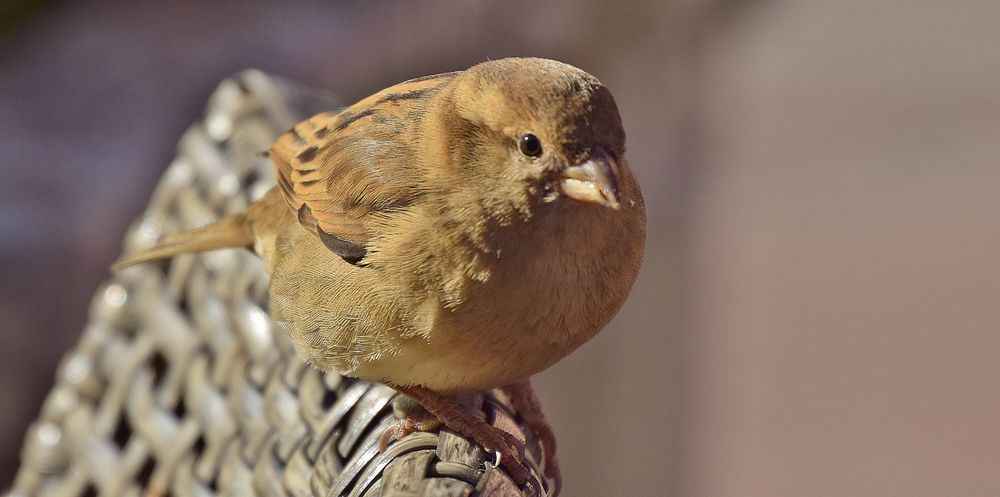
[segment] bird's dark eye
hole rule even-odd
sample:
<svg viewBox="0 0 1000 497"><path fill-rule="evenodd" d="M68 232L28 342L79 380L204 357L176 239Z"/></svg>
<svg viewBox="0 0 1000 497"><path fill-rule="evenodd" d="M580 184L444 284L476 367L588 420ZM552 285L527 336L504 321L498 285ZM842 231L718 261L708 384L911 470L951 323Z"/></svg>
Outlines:
<svg viewBox="0 0 1000 497"><path fill-rule="evenodd" d="M534 135L530 133L525 133L518 140L519 149L521 153L529 157L539 157L542 153L542 145L539 139Z"/></svg>

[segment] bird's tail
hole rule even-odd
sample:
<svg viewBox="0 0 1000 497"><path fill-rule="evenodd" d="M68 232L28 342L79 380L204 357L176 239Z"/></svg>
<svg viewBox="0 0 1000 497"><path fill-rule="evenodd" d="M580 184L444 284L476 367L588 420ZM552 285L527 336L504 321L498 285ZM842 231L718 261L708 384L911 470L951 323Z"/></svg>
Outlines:
<svg viewBox="0 0 1000 497"><path fill-rule="evenodd" d="M179 254L233 247L248 247L253 245L254 240L252 231L249 226L246 213L239 213L221 220L215 223L168 236L153 246L138 253L121 258L112 265L111 270L116 271L137 264L165 259Z"/></svg>

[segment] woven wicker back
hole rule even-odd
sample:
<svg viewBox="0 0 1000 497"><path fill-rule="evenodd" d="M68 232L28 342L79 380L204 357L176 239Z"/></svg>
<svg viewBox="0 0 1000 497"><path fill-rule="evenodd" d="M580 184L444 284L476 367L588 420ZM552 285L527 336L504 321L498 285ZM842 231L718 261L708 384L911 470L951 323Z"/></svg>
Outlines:
<svg viewBox="0 0 1000 497"><path fill-rule="evenodd" d="M492 464L493 458L476 445L446 430L438 434L418 433L390 446L384 454L378 452L378 438L391 421L392 389L315 370L302 362L285 336L275 330L266 307L267 276L262 263L253 253L241 249L180 256L165 264L136 266L118 274L95 293L89 321L77 346L64 357L38 420L29 428L22 452L22 463L10 496L175 496L180 497L239 496L411 496L522 495L510 479ZM338 106L336 102L251 70L224 81L211 97L204 120L191 127L179 142L178 155L159 183L143 216L129 231L125 243L130 248L149 245L163 234L207 223L244 208L274 185L270 162L258 156L278 134L312 113ZM525 438L506 403L493 393L472 395L466 400L492 423ZM538 446L529 436L529 459L537 476Z"/></svg>

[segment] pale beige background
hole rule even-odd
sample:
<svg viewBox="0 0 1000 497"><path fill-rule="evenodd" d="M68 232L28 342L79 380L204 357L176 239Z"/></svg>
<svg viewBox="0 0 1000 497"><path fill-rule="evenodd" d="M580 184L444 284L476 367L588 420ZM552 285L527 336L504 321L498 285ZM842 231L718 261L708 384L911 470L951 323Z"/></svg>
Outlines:
<svg viewBox="0 0 1000 497"><path fill-rule="evenodd" d="M118 240L172 155L172 146L218 80L243 67L259 67L355 98L399 80L507 55L540 55L562 59L595 73L615 91L628 133L629 158L640 176L650 210L648 257L631 300L604 334L539 378L543 399L558 433L568 496L1000 496L1000 28L1000 3L994 1L818 0L626 2L403 3L100 2L83 0L46 4L0 41L0 391L6 415L0 423L0 473L11 475L22 430L39 405L60 353L70 346L84 321L87 300L118 251Z"/></svg>

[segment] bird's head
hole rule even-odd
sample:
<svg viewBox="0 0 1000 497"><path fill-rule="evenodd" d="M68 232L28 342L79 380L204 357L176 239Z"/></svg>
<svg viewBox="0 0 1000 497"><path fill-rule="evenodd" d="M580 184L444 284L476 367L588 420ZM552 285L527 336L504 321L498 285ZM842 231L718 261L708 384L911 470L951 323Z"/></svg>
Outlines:
<svg viewBox="0 0 1000 497"><path fill-rule="evenodd" d="M449 150L451 161L466 185L471 185L490 210L526 215L543 204L563 203L582 208L619 209L624 161L625 136L616 104L609 90L595 77L573 66L552 60L533 58L508 58L479 64L458 75L445 101L449 111L443 125L450 139Z"/></svg>

